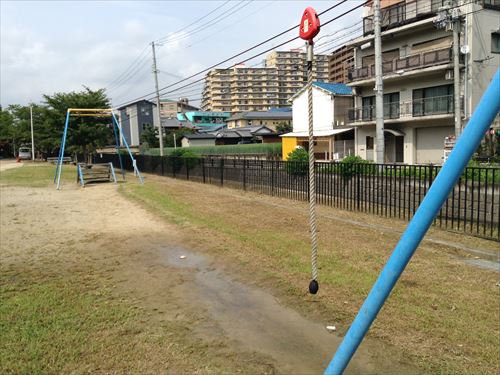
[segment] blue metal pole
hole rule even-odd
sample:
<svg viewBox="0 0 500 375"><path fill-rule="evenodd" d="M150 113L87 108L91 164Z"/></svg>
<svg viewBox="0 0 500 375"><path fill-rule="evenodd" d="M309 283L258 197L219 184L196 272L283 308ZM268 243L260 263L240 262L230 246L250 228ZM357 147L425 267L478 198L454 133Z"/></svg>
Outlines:
<svg viewBox="0 0 500 375"><path fill-rule="evenodd" d="M85 185L84 181L83 174L81 167L81 165L79 164L77 164L77 168L78 174L80 181L81 186L84 187Z"/></svg>
<svg viewBox="0 0 500 375"><path fill-rule="evenodd" d="M135 160L132 154L128 144L123 134L123 132L115 116L113 110L111 113L113 119L117 125L118 128L124 144L125 144L126 147L129 155L132 161L132 163L136 172L141 183L142 185L143 183L143 179L141 174L136 166Z"/></svg>
<svg viewBox="0 0 500 375"><path fill-rule="evenodd" d="M116 146L116 150L118 157L122 175L122 179L125 180L125 173L124 169L121 155L119 151L119 138L116 130L119 124L115 123L115 119L113 115L112 117L113 129L114 133Z"/></svg>
<svg viewBox="0 0 500 375"><path fill-rule="evenodd" d="M64 132L63 130L63 135L61 141L61 146L60 146L58 155L56 164L56 168L54 176L54 181L52 182L56 183L58 173L59 163L59 159L61 159L61 151L62 147L61 147L64 140ZM68 121L68 112L66 117L65 124L65 128Z"/></svg>
<svg viewBox="0 0 500 375"><path fill-rule="evenodd" d="M453 150L406 229L383 270L375 283L325 372L329 375L338 375L342 374L396 283L450 192L454 186L493 120L500 110L500 70L499 68L483 96L468 124L459 138Z"/></svg>
<svg viewBox="0 0 500 375"><path fill-rule="evenodd" d="M69 125L70 111L68 108L65 124L61 145L60 152L58 160L58 165L56 166L57 182L57 190L61 189L60 188L60 181L62 169L62 162L64 157L64 153L67 134L67 130Z"/></svg>

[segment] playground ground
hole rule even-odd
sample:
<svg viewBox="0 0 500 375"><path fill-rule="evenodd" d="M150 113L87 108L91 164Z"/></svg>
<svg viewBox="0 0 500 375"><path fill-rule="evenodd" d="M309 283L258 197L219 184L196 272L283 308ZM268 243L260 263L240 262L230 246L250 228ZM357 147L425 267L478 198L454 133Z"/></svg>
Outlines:
<svg viewBox="0 0 500 375"><path fill-rule="evenodd" d="M309 249L306 204L182 181L147 176L144 187L132 181L119 185L101 184L78 188L71 167L65 169L63 190L57 192L52 184L53 167L27 165L8 171L12 164L0 162L1 229L0 234L0 291L3 299L0 308L0 373L204 373L293 374L321 373L331 356L404 228L405 223L323 207L319 207L320 267L320 293L312 297L306 292L309 279ZM424 241L379 316L348 371L353 374L415 374L422 373L467 374L498 373L500 324L498 272L488 259L498 257L498 243L432 229L430 236L434 241ZM338 331L329 334L324 326L335 325Z"/></svg>

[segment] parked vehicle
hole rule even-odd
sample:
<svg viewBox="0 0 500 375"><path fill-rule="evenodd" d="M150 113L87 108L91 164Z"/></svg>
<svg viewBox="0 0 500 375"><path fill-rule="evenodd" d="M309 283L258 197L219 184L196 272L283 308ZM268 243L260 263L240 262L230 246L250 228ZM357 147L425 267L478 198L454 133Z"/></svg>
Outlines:
<svg viewBox="0 0 500 375"><path fill-rule="evenodd" d="M18 151L18 158L22 160L29 160L32 158L31 149L27 147L20 147Z"/></svg>

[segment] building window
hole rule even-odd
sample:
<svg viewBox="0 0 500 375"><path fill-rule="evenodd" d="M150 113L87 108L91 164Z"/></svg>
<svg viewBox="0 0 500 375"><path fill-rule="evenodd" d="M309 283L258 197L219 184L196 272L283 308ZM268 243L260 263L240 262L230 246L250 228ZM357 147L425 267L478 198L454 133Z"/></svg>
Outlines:
<svg viewBox="0 0 500 375"><path fill-rule="evenodd" d="M389 93L383 95L383 101L384 119L392 119L399 118L400 112L400 95L399 91L394 93ZM371 96L367 97L362 97L362 120L366 121L370 121L375 119L375 96Z"/></svg>
<svg viewBox="0 0 500 375"><path fill-rule="evenodd" d="M373 150L374 148L374 137L368 136L366 136L366 150Z"/></svg>
<svg viewBox="0 0 500 375"><path fill-rule="evenodd" d="M420 116L442 114L448 114L453 113L454 108L453 105L454 100L453 89L453 85L442 85L444 86L439 86L420 89L413 90L413 116Z"/></svg>
<svg viewBox="0 0 500 375"><path fill-rule="evenodd" d="M500 31L496 31L498 32L493 32L491 35L491 52L499 54L500 52Z"/></svg>

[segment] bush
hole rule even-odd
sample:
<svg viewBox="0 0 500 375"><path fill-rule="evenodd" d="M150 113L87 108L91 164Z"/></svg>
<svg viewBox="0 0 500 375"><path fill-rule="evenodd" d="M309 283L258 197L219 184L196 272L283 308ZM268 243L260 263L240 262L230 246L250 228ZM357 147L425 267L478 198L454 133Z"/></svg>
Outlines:
<svg viewBox="0 0 500 375"><path fill-rule="evenodd" d="M172 151L168 158L172 160L174 172L178 173L181 169L184 164L189 171L199 164L200 159L197 155L187 148L177 148Z"/></svg>
<svg viewBox="0 0 500 375"><path fill-rule="evenodd" d="M349 155L344 158L341 162L341 166L340 170L341 174L344 178L350 178L355 175L359 173L363 173L370 172L363 168L357 167L357 165L364 164L370 164L370 162L356 155Z"/></svg>
<svg viewBox="0 0 500 375"><path fill-rule="evenodd" d="M287 158L286 169L287 172L293 175L300 176L305 176L308 172L308 161L309 157L308 153L305 149L301 147L297 147L295 150L288 154Z"/></svg>

